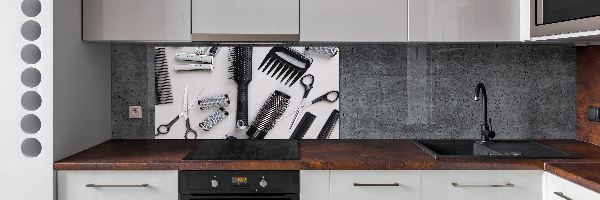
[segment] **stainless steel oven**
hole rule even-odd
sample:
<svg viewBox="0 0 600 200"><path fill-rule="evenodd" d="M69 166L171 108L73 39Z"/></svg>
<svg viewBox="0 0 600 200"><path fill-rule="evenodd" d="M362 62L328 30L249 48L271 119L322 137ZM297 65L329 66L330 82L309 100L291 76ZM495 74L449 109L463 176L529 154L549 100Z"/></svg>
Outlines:
<svg viewBox="0 0 600 200"><path fill-rule="evenodd" d="M531 0L531 36L535 37L555 35L599 30L600 28L600 0Z"/></svg>
<svg viewBox="0 0 600 200"><path fill-rule="evenodd" d="M179 188L180 200L201 200L210 199L231 200L254 199L285 200L299 200L299 171L179 171Z"/></svg>

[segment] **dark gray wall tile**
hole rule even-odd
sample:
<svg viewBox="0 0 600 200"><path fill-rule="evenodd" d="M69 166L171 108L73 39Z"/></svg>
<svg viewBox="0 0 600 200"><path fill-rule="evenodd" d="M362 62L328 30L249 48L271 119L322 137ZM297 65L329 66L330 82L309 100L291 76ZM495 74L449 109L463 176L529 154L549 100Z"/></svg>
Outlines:
<svg viewBox="0 0 600 200"><path fill-rule="evenodd" d="M569 45L491 44L409 44L406 48L406 56L398 55L399 59L407 58L405 67L395 67L399 70L406 69L404 76L398 71L393 75L377 75L368 77L372 80L379 80L375 84L384 84L379 89L354 83L364 78L355 74L341 74L344 94L341 100L341 138L479 138L479 126L482 122L481 110L481 102L473 101L475 85L479 82L486 84L488 96L488 117L492 119L493 126L499 139L514 139L575 138L575 107L576 103L575 86L575 49ZM394 106L402 110L377 116L378 123L365 123L358 126L355 119L373 114L362 114L367 111L386 110L397 110L385 105L373 104L375 100L358 93L365 88L370 88L381 93L392 93L404 97L395 97ZM346 51L346 46L341 47L342 64L347 57L359 57L358 53L367 51L360 48L373 48L360 45L352 45L351 51ZM351 106L358 98L360 102L372 102L370 108ZM386 65L391 68L398 65L390 60L378 66ZM406 84L401 84L391 81L382 80L406 80ZM379 51L384 51L390 46L379 46ZM399 89L389 85L396 85L406 91Z"/></svg>
<svg viewBox="0 0 600 200"><path fill-rule="evenodd" d="M136 44L130 45L118 45L112 44L112 129L113 139L154 139L154 106L155 102L154 85L154 77L153 54L148 54L152 49L145 45ZM128 119L128 106L142 106L142 119Z"/></svg>

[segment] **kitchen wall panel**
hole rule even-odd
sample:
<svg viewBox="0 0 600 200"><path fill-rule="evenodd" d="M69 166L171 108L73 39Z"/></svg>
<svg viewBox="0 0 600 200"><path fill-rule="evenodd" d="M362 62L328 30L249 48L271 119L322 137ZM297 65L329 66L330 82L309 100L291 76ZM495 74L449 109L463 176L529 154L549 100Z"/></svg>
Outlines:
<svg viewBox="0 0 600 200"><path fill-rule="evenodd" d="M481 120L481 103L473 100L476 84L481 81L487 85L489 115L498 139L574 139L576 135L576 89L575 48L571 45L553 44L402 44L340 44L340 139L443 138L479 138L479 125ZM154 100L153 64L151 59L152 45L129 44L114 44L112 61L113 99L113 138L153 138ZM127 107L134 104L143 105L143 119L127 119Z"/></svg>
<svg viewBox="0 0 600 200"><path fill-rule="evenodd" d="M597 76L600 74L600 46L586 46L584 47L577 47L577 128L577 139L583 140L597 144L600 144L600 123L587 120L587 107L590 106L600 107L600 77Z"/></svg>

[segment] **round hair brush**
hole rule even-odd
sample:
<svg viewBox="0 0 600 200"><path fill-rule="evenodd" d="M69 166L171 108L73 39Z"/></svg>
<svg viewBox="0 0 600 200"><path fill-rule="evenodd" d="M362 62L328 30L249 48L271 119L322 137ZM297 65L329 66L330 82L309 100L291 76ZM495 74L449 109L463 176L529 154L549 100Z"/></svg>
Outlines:
<svg viewBox="0 0 600 200"><path fill-rule="evenodd" d="M230 57L229 57L231 64L229 67L230 79L234 80L238 86L237 106L236 113L236 128L241 129L248 129L248 85L252 79L252 47L233 47L230 51Z"/></svg>
<svg viewBox="0 0 600 200"><path fill-rule="evenodd" d="M269 97L263 105L256 116L252 124L246 133L250 139L263 139L266 135L274 126L277 121L284 113L289 104L290 96L282 92L275 90Z"/></svg>

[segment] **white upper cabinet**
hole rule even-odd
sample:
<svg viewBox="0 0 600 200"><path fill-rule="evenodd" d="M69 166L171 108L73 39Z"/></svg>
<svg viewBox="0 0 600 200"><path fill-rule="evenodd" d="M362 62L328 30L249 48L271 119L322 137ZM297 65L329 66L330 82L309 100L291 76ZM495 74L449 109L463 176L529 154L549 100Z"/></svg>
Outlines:
<svg viewBox="0 0 600 200"><path fill-rule="evenodd" d="M364 42L405 42L408 38L408 4L407 0L372 0L368 1L360 0L301 0L300 5L300 41L307 41Z"/></svg>
<svg viewBox="0 0 600 200"><path fill-rule="evenodd" d="M192 41L299 41L300 0L192 0Z"/></svg>
<svg viewBox="0 0 600 200"><path fill-rule="evenodd" d="M499 41L522 41L530 39L530 6L528 0L410 0L409 5L409 41L424 42L464 42Z"/></svg>
<svg viewBox="0 0 600 200"><path fill-rule="evenodd" d="M190 41L191 17L190 0L83 0L83 40L88 41Z"/></svg>

